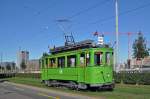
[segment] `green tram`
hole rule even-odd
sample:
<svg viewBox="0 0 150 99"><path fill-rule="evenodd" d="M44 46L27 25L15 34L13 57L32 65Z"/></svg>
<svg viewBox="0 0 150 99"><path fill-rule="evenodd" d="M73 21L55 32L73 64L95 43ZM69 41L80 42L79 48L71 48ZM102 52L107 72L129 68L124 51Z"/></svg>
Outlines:
<svg viewBox="0 0 150 99"><path fill-rule="evenodd" d="M49 51L51 51L51 53L49 54L43 54L42 58L40 59L41 71L41 77L43 82L48 86L64 86L75 89L79 89L96 88L107 88L112 90L114 87L113 68L113 49L108 46L104 45L102 46L94 44L92 40L87 40L71 45L67 46L55 47Z"/></svg>

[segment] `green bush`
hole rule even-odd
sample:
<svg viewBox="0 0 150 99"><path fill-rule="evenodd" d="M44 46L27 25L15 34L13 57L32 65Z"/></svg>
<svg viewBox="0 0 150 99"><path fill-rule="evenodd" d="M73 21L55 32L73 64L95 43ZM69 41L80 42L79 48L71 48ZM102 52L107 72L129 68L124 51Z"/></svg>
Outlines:
<svg viewBox="0 0 150 99"><path fill-rule="evenodd" d="M150 85L150 73L146 72L148 73L140 73L134 72L130 73L124 72L120 72L122 73L114 73L115 82L118 83L124 82L122 83L127 84L137 84L146 85ZM15 76L16 77L31 78L40 79L40 73L19 73L15 74Z"/></svg>
<svg viewBox="0 0 150 99"><path fill-rule="evenodd" d="M137 79L136 78L136 74L134 73L123 73L123 75L124 75L122 79L123 79L123 83L128 84L136 84Z"/></svg>
<svg viewBox="0 0 150 99"><path fill-rule="evenodd" d="M150 73L146 72L148 73L140 73L134 72L130 73L124 72L120 72L122 73L114 73L115 82L117 83L121 83L122 80L124 84L139 84L146 85L150 85Z"/></svg>
<svg viewBox="0 0 150 99"><path fill-rule="evenodd" d="M121 83L121 77L120 73L115 73L114 71L115 83Z"/></svg>
<svg viewBox="0 0 150 99"><path fill-rule="evenodd" d="M14 75L16 76L14 77L18 77L29 78L35 78L39 79L40 77L40 73L18 73Z"/></svg>
<svg viewBox="0 0 150 99"><path fill-rule="evenodd" d="M140 78L139 83L139 84L150 85L150 73L143 73Z"/></svg>

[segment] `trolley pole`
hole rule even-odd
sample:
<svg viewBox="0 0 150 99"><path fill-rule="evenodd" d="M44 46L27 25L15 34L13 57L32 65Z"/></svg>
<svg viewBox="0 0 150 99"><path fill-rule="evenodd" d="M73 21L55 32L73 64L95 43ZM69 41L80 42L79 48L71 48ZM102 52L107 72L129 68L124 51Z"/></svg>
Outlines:
<svg viewBox="0 0 150 99"><path fill-rule="evenodd" d="M118 67L119 63L118 65L119 58L119 54L118 56L119 50L119 35L118 22L118 0L115 0L115 14L116 18L115 16L116 22L116 41L115 54L115 58L114 69L116 72Z"/></svg>

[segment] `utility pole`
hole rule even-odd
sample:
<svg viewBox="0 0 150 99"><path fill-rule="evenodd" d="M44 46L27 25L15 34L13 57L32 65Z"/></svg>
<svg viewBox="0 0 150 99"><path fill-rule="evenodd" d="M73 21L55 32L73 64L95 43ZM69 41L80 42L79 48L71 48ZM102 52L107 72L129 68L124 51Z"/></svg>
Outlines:
<svg viewBox="0 0 150 99"><path fill-rule="evenodd" d="M118 22L118 0L115 0L115 14L116 18L115 16L116 22L116 43L115 52L115 56L114 60L115 60L114 66L114 70L117 71L118 66L119 54L118 56L119 48L119 35Z"/></svg>
<svg viewBox="0 0 150 99"><path fill-rule="evenodd" d="M1 69L0 73L1 71L2 73L2 52L0 56L1 56L1 63L0 61L1 65L0 63Z"/></svg>
<svg viewBox="0 0 150 99"><path fill-rule="evenodd" d="M2 51L0 57L1 55L1 70L4 69L3 65L2 61L3 63L3 54Z"/></svg>

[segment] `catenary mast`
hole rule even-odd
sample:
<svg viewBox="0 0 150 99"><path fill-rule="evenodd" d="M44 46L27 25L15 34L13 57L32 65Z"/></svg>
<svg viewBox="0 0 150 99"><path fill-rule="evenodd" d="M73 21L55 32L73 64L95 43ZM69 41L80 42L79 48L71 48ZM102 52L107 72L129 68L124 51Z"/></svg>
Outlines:
<svg viewBox="0 0 150 99"><path fill-rule="evenodd" d="M118 0L115 0L115 14L116 18L115 16L116 24L115 22L116 26L116 30L115 28L116 32L116 43L115 52L114 63L115 61L114 65L114 69L116 72L119 64L118 65L119 58L119 54L118 56L119 50L119 35L118 22Z"/></svg>

